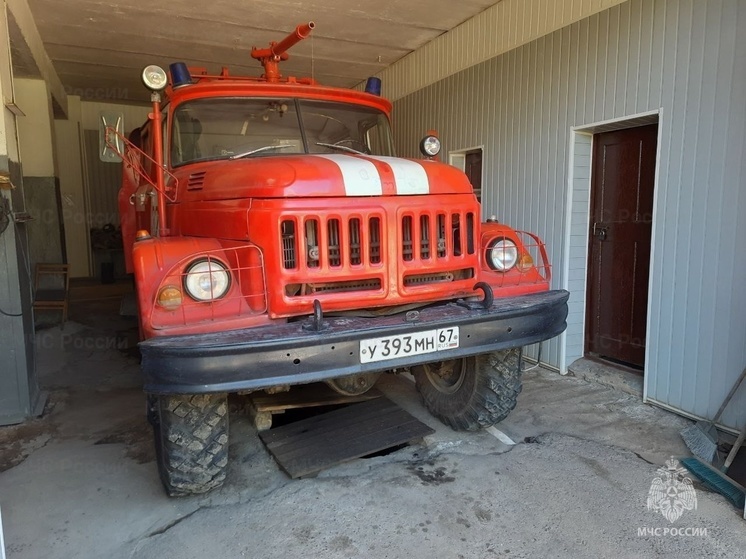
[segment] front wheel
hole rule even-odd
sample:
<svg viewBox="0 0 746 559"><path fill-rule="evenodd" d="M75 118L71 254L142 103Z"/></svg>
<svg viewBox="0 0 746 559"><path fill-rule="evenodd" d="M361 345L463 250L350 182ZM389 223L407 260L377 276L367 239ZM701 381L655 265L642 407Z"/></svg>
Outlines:
<svg viewBox="0 0 746 559"><path fill-rule="evenodd" d="M414 366L411 370L425 405L431 414L455 430L475 431L495 424L502 420L515 408L518 395L522 391L521 374L522 353L520 347L511 349L458 359Z"/></svg>
<svg viewBox="0 0 746 559"><path fill-rule="evenodd" d="M228 407L226 394L206 394L198 395L148 396L148 419L153 427L159 475L169 496L183 496L204 493L222 485L225 479L228 459Z"/></svg>

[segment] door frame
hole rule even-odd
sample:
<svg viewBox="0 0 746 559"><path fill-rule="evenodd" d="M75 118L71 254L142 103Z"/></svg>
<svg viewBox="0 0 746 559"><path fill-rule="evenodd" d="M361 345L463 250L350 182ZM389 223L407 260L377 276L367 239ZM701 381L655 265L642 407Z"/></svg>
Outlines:
<svg viewBox="0 0 746 559"><path fill-rule="evenodd" d="M663 123L663 108L631 115L570 127L567 185L567 203L565 217L565 235L562 260L563 271L561 287L570 291L568 329L561 334L560 347L561 374L567 374L569 364L584 356L586 324L586 301L588 278L588 233L590 226L590 197L592 161L592 144L593 134L658 123L653 200L653 220L651 238L649 286L647 309L646 348L644 366L645 371L650 370L651 317L649 311L653 291L652 278L655 277L653 267L655 262L658 231L660 224L658 220L660 165ZM645 374L643 384L643 401L647 401L649 375Z"/></svg>
<svg viewBox="0 0 746 559"><path fill-rule="evenodd" d="M655 162L657 152L658 122L617 130L594 133L592 145L592 163L590 197L591 223L588 247L588 281L586 297L587 308L584 356L589 359L602 361L639 374L642 381L646 348L644 339L647 320L650 258L652 229ZM607 152L605 146L617 151L620 158L610 167L606 167L604 159ZM621 275L630 278L626 290L617 291L616 278ZM596 224L609 231L608 243L598 239ZM610 215L607 211L616 207L621 212L628 211L630 216ZM631 188L630 182L637 176L637 188ZM636 243L630 243L627 234L635 236ZM624 320L632 320L633 324L621 325ZM646 321L638 320L641 312Z"/></svg>
<svg viewBox="0 0 746 559"><path fill-rule="evenodd" d="M484 159L485 155L485 149L483 144L456 150L452 150L448 152L448 164L457 168L464 172L465 172L465 162L466 154L473 151L480 150L482 153L482 166L481 171L482 177L482 205L484 205L484 195L486 191L484 187L485 171Z"/></svg>
<svg viewBox="0 0 746 559"><path fill-rule="evenodd" d="M455 150L450 150L448 153L448 164L464 171L465 159L465 154L472 151L481 150L484 158L484 144L482 144ZM484 180L484 166L483 164L482 172Z"/></svg>

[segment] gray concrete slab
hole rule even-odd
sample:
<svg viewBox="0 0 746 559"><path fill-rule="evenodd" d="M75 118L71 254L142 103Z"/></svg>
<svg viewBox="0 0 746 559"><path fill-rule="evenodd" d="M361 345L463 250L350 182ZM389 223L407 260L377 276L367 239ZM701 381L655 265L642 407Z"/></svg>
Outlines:
<svg viewBox="0 0 746 559"><path fill-rule="evenodd" d="M724 499L697 486L697 510L687 510L673 523L645 506L651 484L668 457L688 454L678 432L689 421L641 403L638 398L605 386L535 368L525 374L524 390L515 411L494 432L458 433L440 424L422 408L413 383L406 375L384 376L378 387L391 399L437 431L421 443L382 457L356 460L325 471L312 479L290 480L277 467L236 405L231 416L231 463L225 487L201 497L168 499L159 484L144 407L131 322L119 318L106 323L95 316L86 325L71 323L38 333L40 381L52 396L44 417L0 431L0 497L9 559L52 558L250 557L255 558L320 557L440 558L537 557L743 557L746 546L746 523Z"/></svg>
<svg viewBox="0 0 746 559"><path fill-rule="evenodd" d="M570 364L568 368L570 373L577 377L612 387L635 396L642 396L644 390L643 375L637 372L599 360L590 359L584 357L577 360Z"/></svg>

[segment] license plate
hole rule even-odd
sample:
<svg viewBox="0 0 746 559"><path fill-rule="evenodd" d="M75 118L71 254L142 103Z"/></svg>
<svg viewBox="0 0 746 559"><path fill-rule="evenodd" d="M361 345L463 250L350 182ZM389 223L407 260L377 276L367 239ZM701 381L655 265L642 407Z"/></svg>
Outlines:
<svg viewBox="0 0 746 559"><path fill-rule="evenodd" d="M399 335L360 340L360 363L368 363L389 360L404 357L425 354L459 347L459 327L445 328Z"/></svg>

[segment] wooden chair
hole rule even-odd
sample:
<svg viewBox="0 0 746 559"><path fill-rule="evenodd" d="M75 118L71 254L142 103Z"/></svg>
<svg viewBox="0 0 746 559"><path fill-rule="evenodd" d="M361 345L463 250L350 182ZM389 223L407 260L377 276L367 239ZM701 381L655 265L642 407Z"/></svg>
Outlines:
<svg viewBox="0 0 746 559"><path fill-rule="evenodd" d="M37 263L35 271L34 300L33 307L36 310L62 310L62 325L67 320L68 312L69 277L69 265L65 264Z"/></svg>

